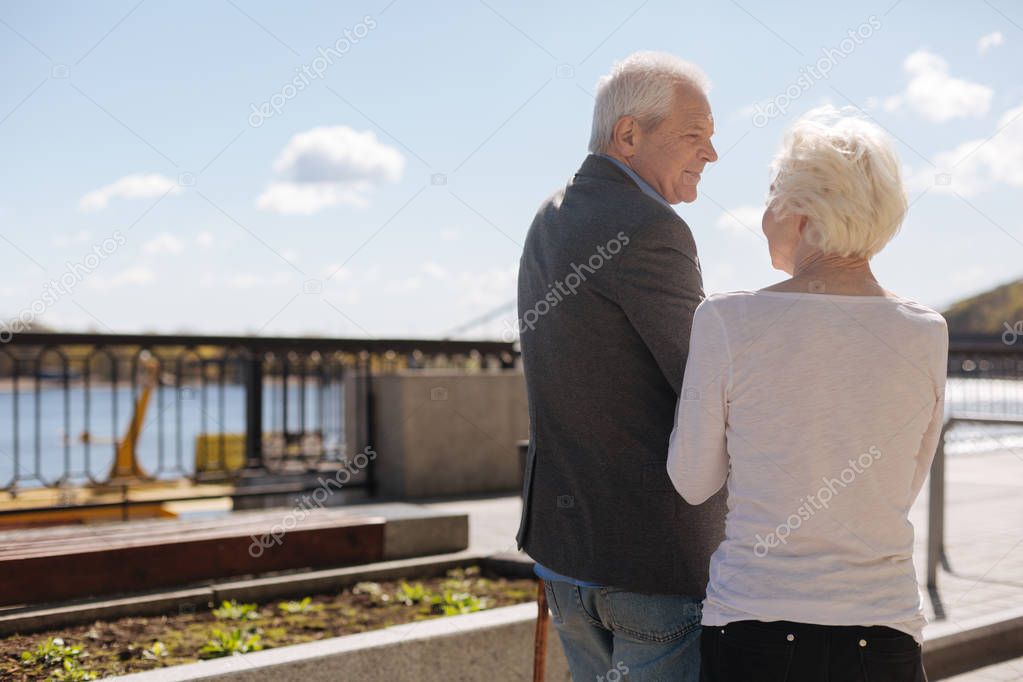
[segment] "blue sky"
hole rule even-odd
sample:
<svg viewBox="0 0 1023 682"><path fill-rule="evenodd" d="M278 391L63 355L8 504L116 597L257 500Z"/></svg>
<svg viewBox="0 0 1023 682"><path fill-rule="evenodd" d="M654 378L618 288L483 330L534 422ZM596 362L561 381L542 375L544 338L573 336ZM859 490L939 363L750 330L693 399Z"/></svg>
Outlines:
<svg viewBox="0 0 1023 682"><path fill-rule="evenodd" d="M1020 189L1023 185L1023 7L1005 0L982 2L867 1L832 8L818 2L625 3L453 2L294 2L133 0L128 2L0 2L0 145L5 171L0 188L0 252L8 275L0 282L0 318L26 315L65 330L437 337L514 299L520 246L538 203L568 179L586 155L594 83L615 61L638 49L667 50L699 64L710 74L720 161L705 172L698 201L676 207L698 239L707 292L763 287L785 277L770 268L759 222L770 162L788 122L824 102L860 107L895 136L913 206L901 233L875 261L875 271L888 288L936 307L1021 276L1023 247ZM498 338L511 327L512 313L461 335ZM827 78L808 75L807 67L828 63Z"/></svg>

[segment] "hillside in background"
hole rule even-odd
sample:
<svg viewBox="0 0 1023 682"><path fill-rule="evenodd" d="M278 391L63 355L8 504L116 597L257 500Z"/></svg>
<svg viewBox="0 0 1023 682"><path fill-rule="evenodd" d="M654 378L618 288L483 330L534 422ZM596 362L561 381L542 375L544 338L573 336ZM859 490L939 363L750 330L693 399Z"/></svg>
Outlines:
<svg viewBox="0 0 1023 682"><path fill-rule="evenodd" d="M947 321L950 334L1002 334L1006 329L1006 322L1011 327L1018 328L1023 327L1023 319L1023 279L1005 284L955 303L942 312ZM23 331L54 332L58 330L35 321L27 328L8 319L9 328L17 328Z"/></svg>
<svg viewBox="0 0 1023 682"><path fill-rule="evenodd" d="M970 333L999 334L1005 331L1005 324L1015 328L1017 322L1023 321L1023 280L1017 280L997 287L991 290L955 303L943 312L948 324L950 334L966 334Z"/></svg>
<svg viewBox="0 0 1023 682"><path fill-rule="evenodd" d="M24 332L32 332L43 333L58 332L59 330L41 323L37 321L33 321L27 325L19 321L15 318L0 318L0 330L8 330Z"/></svg>

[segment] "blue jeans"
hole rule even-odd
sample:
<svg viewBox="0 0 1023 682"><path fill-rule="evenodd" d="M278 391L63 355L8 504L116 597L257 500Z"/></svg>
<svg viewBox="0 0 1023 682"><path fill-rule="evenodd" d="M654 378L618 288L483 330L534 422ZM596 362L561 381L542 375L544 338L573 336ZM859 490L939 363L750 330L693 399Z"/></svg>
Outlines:
<svg viewBox="0 0 1023 682"><path fill-rule="evenodd" d="M552 620L561 640L574 682L664 681L681 682L698 682L700 677L701 599L677 595L647 595L609 587L582 587L560 581L545 581L545 589Z"/></svg>

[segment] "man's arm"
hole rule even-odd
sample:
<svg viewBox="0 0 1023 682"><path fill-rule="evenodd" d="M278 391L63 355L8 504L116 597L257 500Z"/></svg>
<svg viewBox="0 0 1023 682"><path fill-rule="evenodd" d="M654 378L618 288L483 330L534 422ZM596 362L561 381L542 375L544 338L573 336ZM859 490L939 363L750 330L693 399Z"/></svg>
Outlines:
<svg viewBox="0 0 1023 682"><path fill-rule="evenodd" d="M683 379L693 316L696 308L704 298L702 278L691 236L685 222L666 220L633 233L629 244L625 245L618 267L616 288L618 303L655 358L662 372L677 395L680 391Z"/></svg>

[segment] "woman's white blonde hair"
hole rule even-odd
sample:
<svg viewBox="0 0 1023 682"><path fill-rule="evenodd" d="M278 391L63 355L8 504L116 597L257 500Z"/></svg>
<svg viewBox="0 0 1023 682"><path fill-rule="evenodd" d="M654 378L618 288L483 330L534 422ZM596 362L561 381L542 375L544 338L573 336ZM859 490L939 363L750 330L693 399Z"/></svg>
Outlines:
<svg viewBox="0 0 1023 682"><path fill-rule="evenodd" d="M781 218L795 215L806 216L809 242L825 253L842 256L872 258L898 233L907 209L907 202L901 176L900 163L891 140L881 128L849 110L841 111L829 105L812 110L799 119L786 133L781 149L771 164L772 184L768 199L771 209Z"/></svg>

